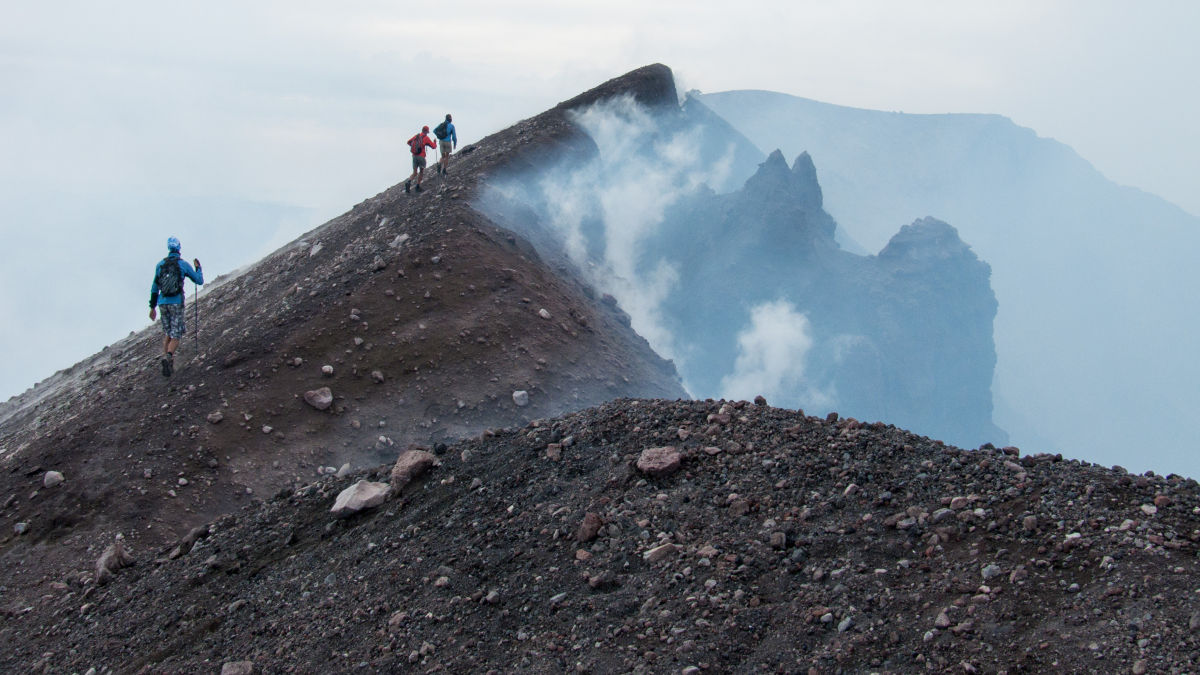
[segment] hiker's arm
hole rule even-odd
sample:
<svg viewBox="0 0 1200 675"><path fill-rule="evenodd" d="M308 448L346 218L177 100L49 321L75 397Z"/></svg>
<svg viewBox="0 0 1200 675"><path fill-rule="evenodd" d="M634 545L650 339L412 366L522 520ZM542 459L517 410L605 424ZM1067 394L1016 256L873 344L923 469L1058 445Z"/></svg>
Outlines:
<svg viewBox="0 0 1200 675"><path fill-rule="evenodd" d="M190 279L198 285L204 285L203 276L201 267L198 265L194 268L185 261L181 260L181 268L186 277ZM194 262L199 263L198 259Z"/></svg>
<svg viewBox="0 0 1200 675"><path fill-rule="evenodd" d="M457 148L457 137L456 128L451 124L451 136L453 148Z"/></svg>
<svg viewBox="0 0 1200 675"><path fill-rule="evenodd" d="M154 278L150 291L150 299L151 319L153 319L159 295L159 287L157 282L158 272L158 266L156 266Z"/></svg>

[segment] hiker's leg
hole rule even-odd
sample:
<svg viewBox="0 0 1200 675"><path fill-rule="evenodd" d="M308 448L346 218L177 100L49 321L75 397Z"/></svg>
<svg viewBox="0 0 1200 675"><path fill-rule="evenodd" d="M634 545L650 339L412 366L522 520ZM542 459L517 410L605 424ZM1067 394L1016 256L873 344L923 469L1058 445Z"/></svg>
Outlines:
<svg viewBox="0 0 1200 675"><path fill-rule="evenodd" d="M168 335L164 335L163 346L163 354L167 354L170 350L171 339Z"/></svg>
<svg viewBox="0 0 1200 675"><path fill-rule="evenodd" d="M165 350L168 355L173 355L177 348L179 343L179 339L175 338L168 338L165 346Z"/></svg>

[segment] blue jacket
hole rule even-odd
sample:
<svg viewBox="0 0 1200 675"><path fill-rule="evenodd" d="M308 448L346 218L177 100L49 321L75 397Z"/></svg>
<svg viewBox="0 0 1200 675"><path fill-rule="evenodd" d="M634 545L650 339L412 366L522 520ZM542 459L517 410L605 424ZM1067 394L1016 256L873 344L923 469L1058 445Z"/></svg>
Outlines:
<svg viewBox="0 0 1200 675"><path fill-rule="evenodd" d="M186 291L173 296L160 296L157 278L162 265L170 260L176 261L186 279L191 279L196 285L204 285L202 269L195 269L186 261L182 259L178 251L171 251L166 259L161 261L156 265L154 277L151 288L150 308L157 306L179 304L183 304Z"/></svg>
<svg viewBox="0 0 1200 675"><path fill-rule="evenodd" d="M457 137L455 127L453 123L447 122L446 126L447 136L443 141L451 141L456 149L457 143Z"/></svg>

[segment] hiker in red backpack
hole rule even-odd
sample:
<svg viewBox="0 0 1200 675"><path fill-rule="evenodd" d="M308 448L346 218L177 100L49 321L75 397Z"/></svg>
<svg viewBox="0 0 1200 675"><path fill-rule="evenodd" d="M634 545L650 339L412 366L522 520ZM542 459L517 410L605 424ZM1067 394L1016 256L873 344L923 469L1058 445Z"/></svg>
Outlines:
<svg viewBox="0 0 1200 675"><path fill-rule="evenodd" d="M411 181L416 177L416 192L422 192L421 183L426 165L426 147L437 149L437 145L427 136L430 130L428 126L423 126L422 131L407 141L408 145L412 154L413 172L405 181L405 189L406 193L410 192Z"/></svg>

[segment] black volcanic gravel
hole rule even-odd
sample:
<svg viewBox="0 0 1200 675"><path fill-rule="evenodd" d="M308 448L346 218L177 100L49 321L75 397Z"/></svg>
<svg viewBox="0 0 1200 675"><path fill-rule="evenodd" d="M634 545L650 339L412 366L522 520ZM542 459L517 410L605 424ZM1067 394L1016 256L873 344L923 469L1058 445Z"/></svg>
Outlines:
<svg viewBox="0 0 1200 675"><path fill-rule="evenodd" d="M1200 668L1199 492L1193 479L1134 474L1046 455L1020 456L1016 448L961 450L886 425L807 417L803 413L742 402L621 400L560 418L485 434L439 451L440 464L380 507L341 521L328 515L336 494L359 479L387 480L388 466L338 479L331 476L219 519L189 553L172 560L163 552L133 551L139 561L105 586L89 583L90 572L45 581L45 594L31 607L5 607L0 669L6 672L219 672L225 663L253 662L254 672L656 672L1194 672ZM678 449L683 465L671 475L650 478L635 466L643 450L666 445Z"/></svg>

